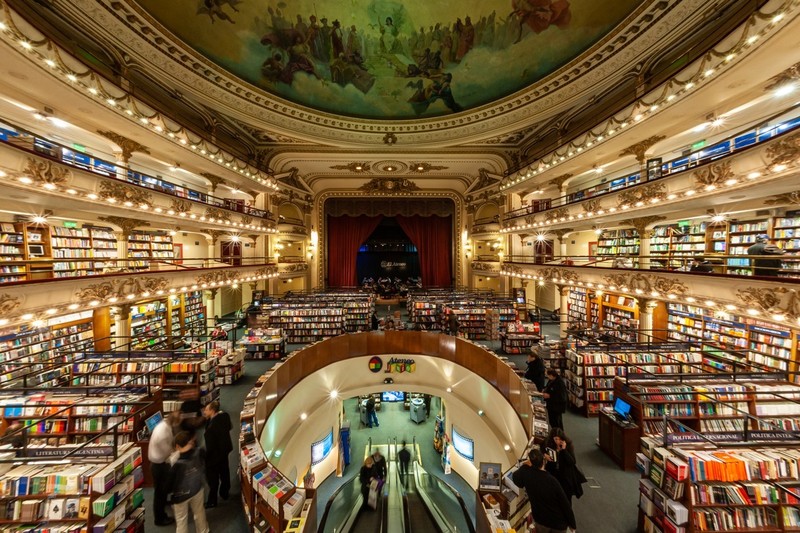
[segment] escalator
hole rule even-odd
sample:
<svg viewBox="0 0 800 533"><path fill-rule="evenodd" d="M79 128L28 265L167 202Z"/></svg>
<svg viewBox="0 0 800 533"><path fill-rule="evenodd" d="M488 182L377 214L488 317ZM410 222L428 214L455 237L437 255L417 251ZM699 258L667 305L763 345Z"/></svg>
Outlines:
<svg viewBox="0 0 800 533"><path fill-rule="evenodd" d="M419 532L442 533L442 529L437 523L417 487L417 477L414 472L417 464L415 461L410 467L411 472L404 476L400 474L398 468L398 477L399 481L398 488L403 495L404 513L405 523L407 527L404 531L415 532Z"/></svg>

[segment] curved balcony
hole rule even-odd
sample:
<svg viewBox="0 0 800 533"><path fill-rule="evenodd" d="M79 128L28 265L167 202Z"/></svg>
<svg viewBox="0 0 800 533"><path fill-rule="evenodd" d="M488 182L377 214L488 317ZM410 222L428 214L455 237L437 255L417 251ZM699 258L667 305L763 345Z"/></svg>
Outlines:
<svg viewBox="0 0 800 533"><path fill-rule="evenodd" d="M28 324L32 319L66 313L78 309L131 302L157 295L178 293L193 290L208 290L267 279L278 276L278 268L266 258L242 258L241 265L232 266L219 259L184 259L180 262L151 260L148 270L137 268L125 269L126 262L141 262L136 260L114 259L117 271L89 277L49 278L6 284L0 292L0 326L4 327L21 323Z"/></svg>
<svg viewBox="0 0 800 533"><path fill-rule="evenodd" d="M613 257L592 258L584 256L552 257L546 263L532 256L510 256L501 267L501 274L520 279L533 281L540 285L575 286L626 295L641 300L659 300L688 304L728 313L738 311L768 321L791 326L800 325L800 277L784 277L788 272L765 268L781 275L751 276L713 272L688 271L685 267L670 269L649 268L657 261L663 261L663 256ZM740 256L714 256L718 260L744 259ZM776 259L772 256L746 256L747 260L766 258ZM800 263L800 256L789 256L791 261Z"/></svg>
<svg viewBox="0 0 800 533"><path fill-rule="evenodd" d="M294 218L287 217L280 215L277 221L277 229L280 234L286 234L287 236L291 236L303 238L309 238L309 232L302 220Z"/></svg>
<svg viewBox="0 0 800 533"><path fill-rule="evenodd" d="M218 197L120 166L115 163L89 155L36 135L15 126L13 131L0 127L0 163L4 171L0 176L8 178L6 184L29 190L32 185L42 187L42 192L69 198L90 201L114 199L121 208L128 207L132 209L190 220L251 229L266 229L276 233L274 215L268 211L249 206L242 202ZM241 222L232 221L233 213L241 216ZM155 202L153 195L163 201Z"/></svg>
<svg viewBox="0 0 800 533"><path fill-rule="evenodd" d="M599 219L607 220L613 216L635 216L646 211L648 215L667 212L680 205L681 209L694 207L701 208L708 206L708 197L717 194L719 190L737 191L768 183L773 186L768 193L776 195L796 189L794 173L799 157L793 148L800 138L800 119L793 120L758 133L737 134L711 147L663 164L648 178L639 171L624 178L624 184L612 191L611 181L607 189L596 191L590 196L579 192L509 212L503 218L501 232L512 232Z"/></svg>
<svg viewBox="0 0 800 533"><path fill-rule="evenodd" d="M478 219L474 221L470 231L471 236L476 239L487 238L497 234L500 230L500 219L499 215L494 215L496 216Z"/></svg>

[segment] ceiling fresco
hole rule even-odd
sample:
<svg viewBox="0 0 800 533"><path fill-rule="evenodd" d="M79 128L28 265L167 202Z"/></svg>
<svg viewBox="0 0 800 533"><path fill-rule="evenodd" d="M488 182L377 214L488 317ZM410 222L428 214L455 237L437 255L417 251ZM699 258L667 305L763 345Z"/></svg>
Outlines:
<svg viewBox="0 0 800 533"><path fill-rule="evenodd" d="M138 4L166 28L196 50L235 75L281 98L321 111L353 117L377 119L410 119L442 116L488 104L528 86L562 66L602 38L641 4L643 0L616 0L608 3L595 0L463 0L457 3L438 0L406 1L380 0L137 0Z"/></svg>

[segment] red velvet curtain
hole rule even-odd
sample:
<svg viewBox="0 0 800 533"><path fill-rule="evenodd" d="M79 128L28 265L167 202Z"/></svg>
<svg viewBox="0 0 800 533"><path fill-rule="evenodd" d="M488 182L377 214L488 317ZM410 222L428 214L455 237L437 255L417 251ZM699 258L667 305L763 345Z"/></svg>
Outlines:
<svg viewBox="0 0 800 533"><path fill-rule="evenodd" d="M452 247L452 233L451 216L444 217L432 216L424 217L417 215L407 217L399 215L395 217L402 229L417 248L423 285L427 287L450 287L452 283L451 253Z"/></svg>
<svg viewBox="0 0 800 533"><path fill-rule="evenodd" d="M381 216L373 217L365 215L353 216L328 217L327 222L328 252L328 287L349 287L358 285L357 276L356 261L359 248L376 229L383 217Z"/></svg>

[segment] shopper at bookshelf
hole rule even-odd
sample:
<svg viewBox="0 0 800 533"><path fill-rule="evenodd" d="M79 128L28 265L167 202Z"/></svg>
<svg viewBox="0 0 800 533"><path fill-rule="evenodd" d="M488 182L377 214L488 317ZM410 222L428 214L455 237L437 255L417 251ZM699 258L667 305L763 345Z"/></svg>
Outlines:
<svg viewBox="0 0 800 533"><path fill-rule="evenodd" d="M361 493L363 497L362 505L362 509L366 509L369 508L368 501L370 486L372 479L373 461L371 456L368 456L365 460L359 472L359 480L361 484Z"/></svg>
<svg viewBox="0 0 800 533"><path fill-rule="evenodd" d="M451 309L449 313L447 324L450 335L454 336L458 336L459 331L460 327L460 323L457 316L455 312Z"/></svg>
<svg viewBox="0 0 800 533"><path fill-rule="evenodd" d="M220 410L220 403L215 400L204 407L204 414L207 420L204 437L206 449L206 478L210 489L206 507L211 508L217 506L217 492L223 500L228 500L230 489L230 476L228 456L233 449L230 436L232 426L229 414Z"/></svg>
<svg viewBox="0 0 800 533"><path fill-rule="evenodd" d="M189 533L189 509L191 509L195 525L196 533L210 533L204 509L204 481L203 462L197 449L194 435L187 431L182 431L175 436L175 451L179 453L174 464L170 470L167 485L175 515L176 533Z"/></svg>
<svg viewBox="0 0 800 533"><path fill-rule="evenodd" d="M153 496L154 500L153 505L155 524L161 526L172 524L174 520L166 514L167 495L170 467L168 460L174 449L174 433L178 431L181 421L180 413L176 411L170 414L155 426L153 430L148 447L148 455L154 487Z"/></svg>
<svg viewBox="0 0 800 533"><path fill-rule="evenodd" d="M180 407L181 425L181 430L193 432L205 425L206 420L202 412L202 405L200 399L200 394L198 390L194 389L186 389L180 393L179 398L182 402Z"/></svg>
<svg viewBox="0 0 800 533"><path fill-rule="evenodd" d="M713 272L713 265L702 256L696 256L692 259L689 270L691 272L700 272L709 273Z"/></svg>
<svg viewBox="0 0 800 533"><path fill-rule="evenodd" d="M368 428L372 428L373 424L377 427L379 427L379 425L375 407L375 401L374 397L370 395L370 396L367 400L366 404L367 424Z"/></svg>
<svg viewBox="0 0 800 533"><path fill-rule="evenodd" d="M579 498L583 495L582 483L586 480L577 468L574 446L572 442L561 428L552 428L546 440L542 443L541 448L546 460L545 469L558 480L567 497L571 501L573 496Z"/></svg>
<svg viewBox="0 0 800 533"><path fill-rule="evenodd" d="M538 354L538 345L533 345L527 357L527 366L524 377L534 383L538 391L543 391L545 384L545 367L544 362Z"/></svg>
<svg viewBox="0 0 800 533"><path fill-rule="evenodd" d="M545 471L545 458L539 449L534 448L529 451L528 459L512 475L512 480L518 487L524 487L531 504L531 509L537 533L564 533L569 528L576 530L576 520L569 501L560 484L552 475Z"/></svg>
<svg viewBox="0 0 800 533"><path fill-rule="evenodd" d="M546 374L548 381L542 391L545 400L549 423L552 428L563 428L562 414L566 411L567 403L567 390L564 381L555 369L547 369Z"/></svg>
<svg viewBox="0 0 800 533"><path fill-rule="evenodd" d="M747 248L747 254L755 256L768 256L766 257L759 257L752 260L753 270L755 276L778 276L780 270L782 266L782 262L779 256L783 255L787 252L774 244L769 244L769 236L765 234L756 235L756 243ZM769 256L775 256L775 258L767 257Z"/></svg>

